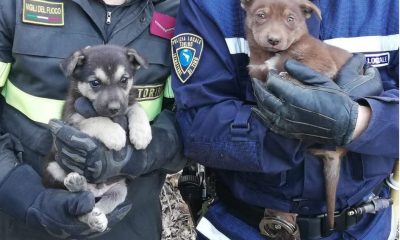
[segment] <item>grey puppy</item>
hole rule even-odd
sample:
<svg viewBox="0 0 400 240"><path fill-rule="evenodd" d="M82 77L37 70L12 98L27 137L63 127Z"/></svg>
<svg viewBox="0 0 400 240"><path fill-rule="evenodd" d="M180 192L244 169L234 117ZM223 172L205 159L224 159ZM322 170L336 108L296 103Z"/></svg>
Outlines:
<svg viewBox="0 0 400 240"><path fill-rule="evenodd" d="M121 150L126 144L127 133L120 125L112 120L118 117L127 116L130 142L138 149L145 149L152 139L151 128L146 114L132 96L135 72L142 66L147 68L147 64L135 50L111 45L100 45L82 49L75 52L61 63L61 68L67 78L71 82L63 112L62 119L78 129L101 142L111 150ZM100 198L91 212L79 217L79 220L89 225L91 229L101 232L107 229L108 221L106 215L111 212L124 201L127 195L126 179L122 177L113 178L101 183L88 183L85 177L75 172L66 173L54 159L55 149L54 146L47 159L48 163L45 168L43 182L48 187L63 187L72 192L81 191L89 191ZM88 98L98 116L86 118L75 111L74 105L77 99L83 97Z"/></svg>

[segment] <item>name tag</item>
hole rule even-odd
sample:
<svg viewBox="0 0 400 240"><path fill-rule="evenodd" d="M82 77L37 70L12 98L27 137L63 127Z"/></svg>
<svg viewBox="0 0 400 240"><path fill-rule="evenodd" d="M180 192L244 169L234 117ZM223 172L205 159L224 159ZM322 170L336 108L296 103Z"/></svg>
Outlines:
<svg viewBox="0 0 400 240"><path fill-rule="evenodd" d="M27 23L39 25L54 26L64 26L64 7L63 3L52 2L48 1L40 0L23 0L23 7L22 22Z"/></svg>
<svg viewBox="0 0 400 240"><path fill-rule="evenodd" d="M163 93L164 87L164 85L162 84L157 84L159 85L154 85L138 86L134 86L135 90L135 99L138 101L151 100L159 98Z"/></svg>
<svg viewBox="0 0 400 240"><path fill-rule="evenodd" d="M389 65L390 57L389 51L385 53L369 54L365 54L366 59L366 63L371 65L375 67L380 67Z"/></svg>

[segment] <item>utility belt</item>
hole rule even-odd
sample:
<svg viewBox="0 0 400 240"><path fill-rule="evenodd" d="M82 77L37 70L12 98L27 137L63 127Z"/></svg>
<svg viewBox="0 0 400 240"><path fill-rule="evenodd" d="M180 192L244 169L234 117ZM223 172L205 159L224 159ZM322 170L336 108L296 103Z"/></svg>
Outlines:
<svg viewBox="0 0 400 240"><path fill-rule="evenodd" d="M233 196L229 189L218 182L216 188L218 198L228 209L234 216L254 227L260 229L260 233L272 239L284 239L288 240L302 239L317 239L329 236L332 233L337 231L340 232L344 231L358 222L365 213L374 213L382 209L389 207L392 203L391 199L380 198L376 197L371 200L356 206L347 208L336 214L334 218L335 224L334 229L329 229L327 222L327 217L325 213L317 216L303 216L292 213L281 212L273 209L267 209L249 204ZM376 196L382 191L383 183L374 189L373 193Z"/></svg>

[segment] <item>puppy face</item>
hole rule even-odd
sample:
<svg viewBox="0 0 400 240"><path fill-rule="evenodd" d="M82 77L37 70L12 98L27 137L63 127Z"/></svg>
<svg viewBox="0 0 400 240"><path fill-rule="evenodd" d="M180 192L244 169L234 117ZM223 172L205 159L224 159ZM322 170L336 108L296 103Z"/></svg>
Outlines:
<svg viewBox="0 0 400 240"><path fill-rule="evenodd" d="M246 10L246 26L249 28L254 40L259 46L268 51L273 52L285 51L302 36L308 32L305 20L310 17L312 12L316 12L320 17L320 11L314 4L307 0L241 0L241 6Z"/></svg>
<svg viewBox="0 0 400 240"><path fill-rule="evenodd" d="M86 97L91 101L94 108L99 116L110 117L125 114L127 108L129 103L129 95L134 83L134 76L137 70L141 66L147 67L145 61L139 56L135 50L109 45L98 45L100 46L89 47L78 51L61 63L61 67L65 75L71 80L79 94Z"/></svg>

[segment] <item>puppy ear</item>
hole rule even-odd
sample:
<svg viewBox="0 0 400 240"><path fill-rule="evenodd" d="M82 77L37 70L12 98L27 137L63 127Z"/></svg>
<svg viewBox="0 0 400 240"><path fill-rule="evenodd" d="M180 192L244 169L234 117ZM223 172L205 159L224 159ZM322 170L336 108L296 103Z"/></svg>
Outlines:
<svg viewBox="0 0 400 240"><path fill-rule="evenodd" d="M312 13L314 12L320 18L318 19L322 19L321 12L319 8L313 3L310 1L307 0L300 4L300 7L304 14L306 18L310 18Z"/></svg>
<svg viewBox="0 0 400 240"><path fill-rule="evenodd" d="M250 6L250 4L254 1L252 0L240 0L241 4L241 6L244 10L245 9Z"/></svg>
<svg viewBox="0 0 400 240"><path fill-rule="evenodd" d="M137 52L137 51L131 48L128 48L127 51L128 60L133 64L136 69L140 69L138 68L143 67L146 69L148 68L148 64Z"/></svg>
<svg viewBox="0 0 400 240"><path fill-rule="evenodd" d="M72 75L75 70L77 66L79 66L83 65L85 58L85 57L82 51L79 50L75 52L70 56L62 61L60 64L61 69L66 77L68 77Z"/></svg>

